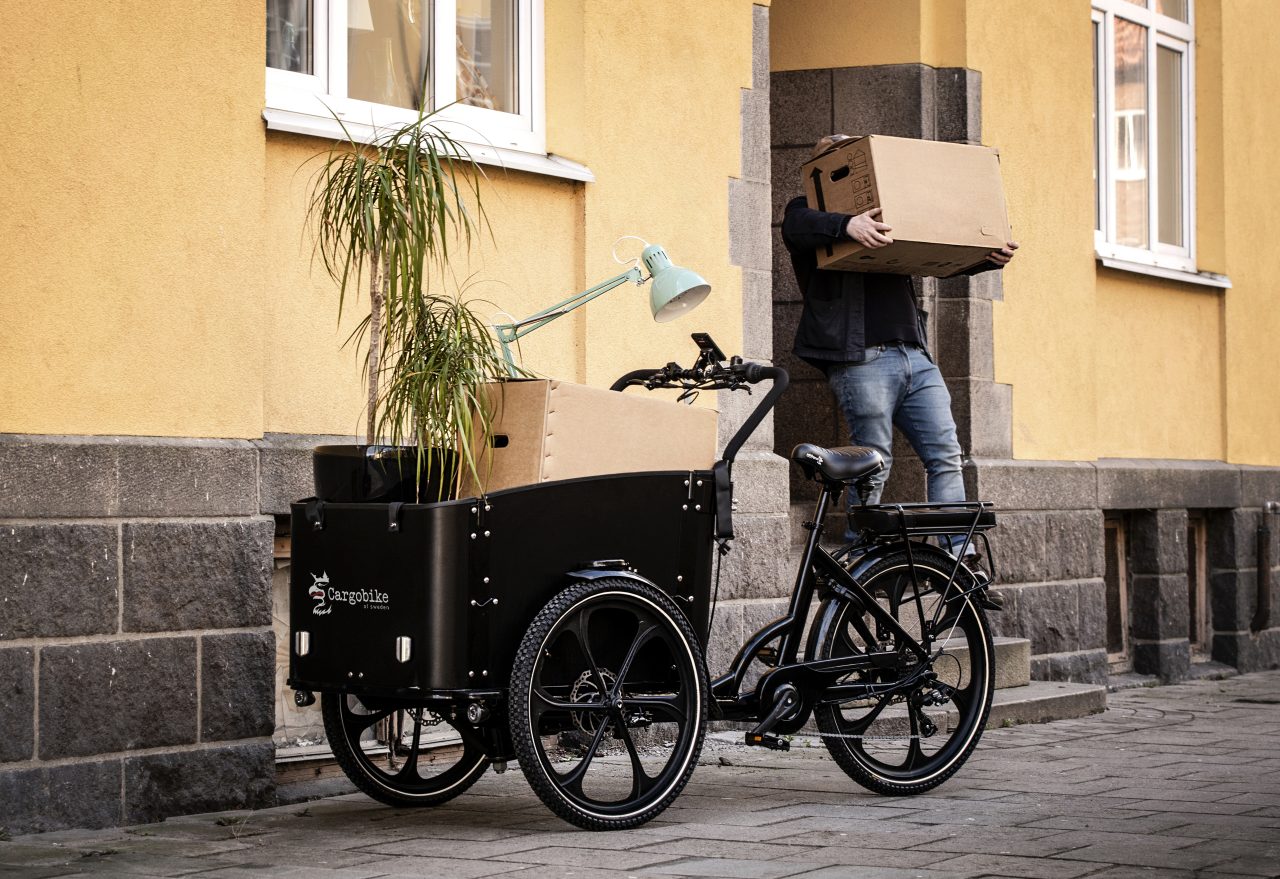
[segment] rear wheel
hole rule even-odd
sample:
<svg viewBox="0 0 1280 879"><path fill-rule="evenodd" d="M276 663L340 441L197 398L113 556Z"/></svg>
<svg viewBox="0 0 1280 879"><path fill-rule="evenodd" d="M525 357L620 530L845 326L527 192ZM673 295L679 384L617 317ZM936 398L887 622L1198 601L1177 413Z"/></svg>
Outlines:
<svg viewBox="0 0 1280 879"><path fill-rule="evenodd" d="M869 789L886 795L909 795L931 790L954 774L973 751L983 731L992 701L994 678L994 651L985 618L972 596L962 594L976 585L963 568L945 595L940 593L951 573L954 558L933 547L912 547L916 571L913 578L905 550L884 557L859 576L860 582L914 639L927 629L933 633L929 659L926 663L900 662L896 669L882 668L850 674L842 683L862 683L880 692L863 698L820 704L814 709L818 728L834 760L851 778ZM909 656L905 640L848 601L835 597L823 603L810 647L813 658L822 659L878 652Z"/></svg>
<svg viewBox="0 0 1280 879"><path fill-rule="evenodd" d="M322 699L322 712L327 738L336 759L348 778L363 792L384 803L397 807L438 805L464 792L482 775L490 763L473 728L463 720L450 720L448 707L408 707L386 704L345 693L324 693Z"/></svg>
<svg viewBox="0 0 1280 879"><path fill-rule="evenodd" d="M513 663L509 709L510 731L521 769L538 796L557 816L592 831L638 827L662 812L679 795L695 768L705 733L708 683L700 645L688 621L663 592L645 584L619 578L579 583L564 590L542 609L527 630Z"/></svg>

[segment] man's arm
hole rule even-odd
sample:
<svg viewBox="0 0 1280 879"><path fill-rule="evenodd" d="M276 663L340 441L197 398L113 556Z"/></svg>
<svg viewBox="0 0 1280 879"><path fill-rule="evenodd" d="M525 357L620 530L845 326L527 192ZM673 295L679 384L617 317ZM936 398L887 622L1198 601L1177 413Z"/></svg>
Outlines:
<svg viewBox="0 0 1280 879"><path fill-rule="evenodd" d="M813 210L807 207L803 198L797 198L787 205L782 227L782 237L788 250L814 250L846 240L844 231L850 217L844 214Z"/></svg>

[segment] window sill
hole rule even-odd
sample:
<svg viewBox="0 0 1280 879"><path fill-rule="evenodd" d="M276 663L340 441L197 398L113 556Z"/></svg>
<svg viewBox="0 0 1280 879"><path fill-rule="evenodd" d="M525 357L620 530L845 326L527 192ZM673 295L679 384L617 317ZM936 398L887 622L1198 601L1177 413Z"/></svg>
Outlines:
<svg viewBox="0 0 1280 879"><path fill-rule="evenodd" d="M474 160L481 164L584 182L595 182L594 174L586 166L555 155L532 153L485 144L467 143L467 148ZM347 135L337 120L284 109L266 108L262 113L268 129L312 136L333 140L345 140ZM346 122L346 127L355 141L366 142L372 138L375 129L366 124Z"/></svg>
<svg viewBox="0 0 1280 879"><path fill-rule="evenodd" d="M1156 266L1097 254L1097 261L1106 268L1202 286L1223 289L1231 288L1232 284L1227 276L1203 271L1197 272Z"/></svg>

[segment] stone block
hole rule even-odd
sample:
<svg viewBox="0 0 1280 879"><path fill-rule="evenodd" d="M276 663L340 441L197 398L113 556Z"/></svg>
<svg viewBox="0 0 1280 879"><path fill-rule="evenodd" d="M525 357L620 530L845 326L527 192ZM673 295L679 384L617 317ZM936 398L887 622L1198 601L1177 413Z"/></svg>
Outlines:
<svg viewBox="0 0 1280 879"><path fill-rule="evenodd" d="M1018 587L1017 612L1017 631L1013 634L1030 639L1032 655L1073 652L1079 649L1080 638L1079 601L1078 586L1074 583L1044 583Z"/></svg>
<svg viewBox="0 0 1280 879"><path fill-rule="evenodd" d="M1031 676L1033 680L1052 681L1092 684L1106 684L1108 676L1108 662L1105 650L1085 650L1085 651L1037 656L1031 658Z"/></svg>
<svg viewBox="0 0 1280 879"><path fill-rule="evenodd" d="M93 643L43 648L41 652L39 704L40 759L86 756L120 751L194 743L196 739L196 644L194 638L157 638L140 640Z"/></svg>
<svg viewBox="0 0 1280 879"><path fill-rule="evenodd" d="M774 328L775 338L777 338L777 309L784 306L791 306L795 308L795 315L791 322L782 349L789 351L793 346L796 328L800 312L799 307L803 300L789 255L782 241L779 227L775 226L772 230L773 249L772 298L775 310ZM775 353L780 349L775 344Z"/></svg>
<svg viewBox="0 0 1280 879"><path fill-rule="evenodd" d="M752 89L768 91L770 83L769 7L757 3L753 5L752 16Z"/></svg>
<svg viewBox="0 0 1280 879"><path fill-rule="evenodd" d="M740 94L741 134L742 141L741 156L741 178L768 183L770 172L770 103L768 90L742 89Z"/></svg>
<svg viewBox="0 0 1280 879"><path fill-rule="evenodd" d="M1079 621L1079 644L1082 649L1095 649L1105 652L1107 633L1107 606L1105 581L1101 579L1091 579L1078 582Z"/></svg>
<svg viewBox="0 0 1280 879"><path fill-rule="evenodd" d="M721 391L717 393L716 403L719 414L717 426L717 445L718 453L722 453L737 432L745 423L760 401L763 391L749 395L743 391ZM774 416L772 412L766 415L744 442L742 450L770 450L774 444Z"/></svg>
<svg viewBox="0 0 1280 879"><path fill-rule="evenodd" d="M913 138L933 139L935 135L934 69L923 64L893 64L861 67L839 68L832 71L832 131L854 135L881 134Z"/></svg>
<svg viewBox="0 0 1280 879"><path fill-rule="evenodd" d="M1046 519L1045 553L1046 565L1046 580L1101 578L1105 572L1105 538L1103 513L1098 510L1050 512Z"/></svg>
<svg viewBox="0 0 1280 879"><path fill-rule="evenodd" d="M0 649L0 762L24 761L34 758L35 703L34 650L27 648Z"/></svg>
<svg viewBox="0 0 1280 879"><path fill-rule="evenodd" d="M768 624L786 615L789 602L784 599L768 601L750 601L742 603L743 629L739 646ZM761 662L754 662L744 680L744 689L752 688L767 669ZM807 638L803 637L798 647L799 653L803 658ZM713 671L713 675L729 671L729 662ZM780 641L776 640L770 643L775 647L779 647Z"/></svg>
<svg viewBox="0 0 1280 879"><path fill-rule="evenodd" d="M9 434L0 436L0 472L5 475L0 481L0 508L6 517L25 518L70 517L100 517L114 514L117 494L116 449L108 441L67 437L56 438Z"/></svg>
<svg viewBox="0 0 1280 879"><path fill-rule="evenodd" d="M1209 569L1235 569L1256 566L1257 544L1257 531L1262 518L1259 511L1237 508L1213 511L1208 518L1207 552ZM1273 540L1280 539L1280 527L1273 535Z"/></svg>
<svg viewBox="0 0 1280 879"><path fill-rule="evenodd" d="M248 441L160 439L122 442L117 446L119 482L118 515L160 517L255 515L258 511L258 455Z"/></svg>
<svg viewBox="0 0 1280 879"><path fill-rule="evenodd" d="M798 146L809 148L822 137L833 132L832 123L832 73L829 69L772 72L770 76L771 141L774 146Z"/></svg>
<svg viewBox="0 0 1280 879"><path fill-rule="evenodd" d="M931 314L936 321L936 327L931 337L933 351L940 370L947 379L972 378L994 380L994 355L991 301L978 299L944 299L938 300Z"/></svg>
<svg viewBox="0 0 1280 879"><path fill-rule="evenodd" d="M710 676L714 679L728 668L739 648L743 639L743 608L746 602L721 600L716 606L706 649L706 661Z"/></svg>
<svg viewBox="0 0 1280 879"><path fill-rule="evenodd" d="M730 262L737 266L769 272L772 266L772 245L770 237L770 186L765 182L742 180L730 178L728 182L729 190L729 241Z"/></svg>
<svg viewBox="0 0 1280 879"><path fill-rule="evenodd" d="M965 462L966 495L971 499L993 502L999 510L1063 510L1096 509L1096 476L1092 465L1078 462L1030 461L976 457Z"/></svg>
<svg viewBox="0 0 1280 879"><path fill-rule="evenodd" d="M775 411L775 452L789 462L792 449L800 443L811 442L828 446L839 446L847 443L847 436L838 417L833 396L825 382L813 381L796 381L781 398ZM797 467L790 466L792 500L817 498L816 484L804 479Z"/></svg>
<svg viewBox="0 0 1280 879"><path fill-rule="evenodd" d="M981 144L981 73L967 68L937 68L934 78L935 100L935 139L942 141L973 144Z"/></svg>
<svg viewBox="0 0 1280 879"><path fill-rule="evenodd" d="M274 747L269 743L253 743L128 758L124 762L124 800L125 822L131 824L156 822L168 816L235 809L256 809L274 806L275 786Z"/></svg>
<svg viewBox="0 0 1280 879"><path fill-rule="evenodd" d="M1270 628L1257 633L1242 632L1224 633L1215 632L1212 643L1212 659L1233 666L1243 673L1280 669L1280 628Z"/></svg>
<svg viewBox="0 0 1280 879"><path fill-rule="evenodd" d="M1130 571L1135 574L1186 574L1188 558L1187 535L1188 518L1185 509L1139 511L1130 516L1127 537Z"/></svg>
<svg viewBox="0 0 1280 879"><path fill-rule="evenodd" d="M991 588L990 593L1003 602L1003 609L997 612L993 611L987 612L987 619L992 631L993 637L1005 637L1022 638L1023 634L1019 622L1019 610L1018 603L1020 587Z"/></svg>
<svg viewBox="0 0 1280 879"><path fill-rule="evenodd" d="M270 625L270 583L274 522L266 517L222 522L193 522L131 523L124 525L124 626L126 631L166 631L264 626Z"/></svg>
<svg viewBox="0 0 1280 879"><path fill-rule="evenodd" d="M826 384L826 380L819 370L797 357L793 352L796 329L802 308L801 303L783 302L775 302L773 306L772 337L775 364L788 371L793 388L803 382Z"/></svg>
<svg viewBox="0 0 1280 879"><path fill-rule="evenodd" d="M1239 469L1241 482L1241 492L1240 505L1246 507L1254 507L1261 508L1266 502L1280 502L1280 467L1269 467L1246 465L1240 465Z"/></svg>
<svg viewBox="0 0 1280 879"><path fill-rule="evenodd" d="M788 594L791 584L790 572L787 567L790 533L787 513L763 515L759 514L735 516L734 525L736 536L729 554L721 558L722 567L720 593L721 599L768 598Z"/></svg>
<svg viewBox="0 0 1280 879"><path fill-rule="evenodd" d="M118 583L118 527L114 525L50 524L0 526L0 640L111 633L116 631L119 606Z"/></svg>
<svg viewBox="0 0 1280 879"><path fill-rule="evenodd" d="M881 495L881 503L904 503L923 502L927 500L927 476L923 463L912 453L896 454L891 463L891 467ZM856 490L851 497L857 499Z"/></svg>
<svg viewBox="0 0 1280 879"><path fill-rule="evenodd" d="M59 830L100 828L118 826L122 820L121 795L121 764L118 759L98 762L85 762L49 767L0 771L0 825L13 834L40 833Z"/></svg>
<svg viewBox="0 0 1280 879"><path fill-rule="evenodd" d="M960 444L966 455L981 458L1006 458L1012 455L1012 386L979 379L948 379L946 383L952 397L952 409Z"/></svg>
<svg viewBox="0 0 1280 879"><path fill-rule="evenodd" d="M741 353L745 360L772 361L774 348L773 329L772 273L742 268L743 300L742 305L743 317L743 339Z"/></svg>
<svg viewBox="0 0 1280 879"><path fill-rule="evenodd" d="M1134 637L1154 641L1187 637L1189 629L1189 611L1187 578L1185 574L1149 575L1135 573L1130 582L1130 630Z"/></svg>
<svg viewBox="0 0 1280 879"><path fill-rule="evenodd" d="M1099 459L1096 464L1098 483L1098 506L1103 509L1189 508L1198 509L1237 507L1241 505L1241 476L1236 466L1214 461L1196 461L1129 459Z"/></svg>
<svg viewBox="0 0 1280 879"><path fill-rule="evenodd" d="M1003 301L1003 271L994 269L974 275L965 275L937 280L937 295L940 300L950 298L973 299L997 301Z"/></svg>
<svg viewBox="0 0 1280 879"><path fill-rule="evenodd" d="M274 705L275 642L273 633L266 632L203 636L201 653L201 741L211 741L269 736L274 730Z"/></svg>
<svg viewBox="0 0 1280 879"><path fill-rule="evenodd" d="M996 583L1011 584L1046 581L1046 565L1045 514L1036 512L999 512L997 516L997 528L990 533L995 563Z"/></svg>
<svg viewBox="0 0 1280 879"><path fill-rule="evenodd" d="M774 252L774 270L783 269L794 278L792 267L781 237L781 228L787 204L793 199L806 194L800 167L811 157L811 145L798 147L773 147L770 156L771 209L771 224L775 227L776 245Z"/></svg>
<svg viewBox="0 0 1280 879"><path fill-rule="evenodd" d="M1210 576L1209 587L1210 619L1215 632L1241 632L1249 630L1257 605L1257 590L1256 571L1217 571Z"/></svg>
<svg viewBox="0 0 1280 879"><path fill-rule="evenodd" d="M1156 675L1165 683L1184 680L1188 677L1190 666L1190 645L1186 639L1170 641L1139 641L1135 639L1130 648L1134 671L1139 674Z"/></svg>
<svg viewBox="0 0 1280 879"><path fill-rule="evenodd" d="M773 514L786 513L789 508L789 475L790 463L769 450L751 450L741 452L734 463L732 473L734 492L734 514L769 513Z"/></svg>

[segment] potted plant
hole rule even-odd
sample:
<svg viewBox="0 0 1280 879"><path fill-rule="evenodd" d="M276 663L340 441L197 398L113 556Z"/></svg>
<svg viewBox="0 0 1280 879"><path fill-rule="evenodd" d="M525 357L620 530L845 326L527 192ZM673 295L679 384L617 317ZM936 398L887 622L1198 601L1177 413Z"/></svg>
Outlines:
<svg viewBox="0 0 1280 879"><path fill-rule="evenodd" d="M369 309L345 343L364 346L363 373L368 383L365 446L318 446L314 455L317 496L324 500L363 501L425 501L452 495L464 473L483 484L475 451L493 423L484 384L509 372L488 327L461 297L432 292L430 270L447 268L450 243L467 247L487 223L480 198L481 172L465 147L444 132L431 114L421 112L413 122L377 132L370 143L359 143L349 134L329 151L311 184L308 218L315 232L315 250L327 273L338 285L340 316L350 300L367 291Z"/></svg>

